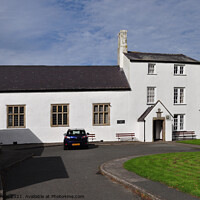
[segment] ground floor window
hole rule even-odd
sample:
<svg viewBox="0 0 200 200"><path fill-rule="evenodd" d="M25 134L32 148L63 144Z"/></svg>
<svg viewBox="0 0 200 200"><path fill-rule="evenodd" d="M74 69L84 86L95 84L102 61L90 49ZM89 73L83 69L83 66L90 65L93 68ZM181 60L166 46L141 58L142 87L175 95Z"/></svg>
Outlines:
<svg viewBox="0 0 200 200"><path fill-rule="evenodd" d="M184 128L185 122L184 124L185 120L185 115L183 114L175 114L174 117L174 131L179 131L184 130Z"/></svg>
<svg viewBox="0 0 200 200"><path fill-rule="evenodd" d="M8 105L7 108L7 127L10 128L25 128L25 105Z"/></svg>
<svg viewBox="0 0 200 200"><path fill-rule="evenodd" d="M52 104L51 107L51 125L52 127L56 126L54 127L63 126L69 126L69 104Z"/></svg>
<svg viewBox="0 0 200 200"><path fill-rule="evenodd" d="M93 104L93 125L110 125L110 104L108 103L104 103L106 104Z"/></svg>

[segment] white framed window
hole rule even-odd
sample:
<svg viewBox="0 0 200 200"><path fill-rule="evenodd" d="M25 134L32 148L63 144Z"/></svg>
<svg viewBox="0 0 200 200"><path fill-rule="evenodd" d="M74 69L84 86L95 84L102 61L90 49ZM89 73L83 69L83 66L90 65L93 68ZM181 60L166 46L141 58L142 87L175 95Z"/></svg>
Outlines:
<svg viewBox="0 0 200 200"><path fill-rule="evenodd" d="M147 104L154 104L155 102L155 92L156 88L154 87L147 87Z"/></svg>
<svg viewBox="0 0 200 200"><path fill-rule="evenodd" d="M174 75L185 75L185 66L180 64L175 64L174 67Z"/></svg>
<svg viewBox="0 0 200 200"><path fill-rule="evenodd" d="M174 88L174 104L184 104L185 102L185 88L176 88L178 87Z"/></svg>
<svg viewBox="0 0 200 200"><path fill-rule="evenodd" d="M174 131L181 131L185 129L185 115L183 114L175 114L174 117Z"/></svg>
<svg viewBox="0 0 200 200"><path fill-rule="evenodd" d="M149 63L148 66L148 74L150 75L155 74L155 64Z"/></svg>

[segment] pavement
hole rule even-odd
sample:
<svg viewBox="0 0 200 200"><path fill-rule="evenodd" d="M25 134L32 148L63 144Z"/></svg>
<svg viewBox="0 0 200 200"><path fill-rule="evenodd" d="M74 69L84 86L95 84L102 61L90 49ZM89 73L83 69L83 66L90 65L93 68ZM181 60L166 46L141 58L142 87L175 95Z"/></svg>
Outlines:
<svg viewBox="0 0 200 200"><path fill-rule="evenodd" d="M132 158L137 157L145 155L137 153L137 156L130 156L112 160L101 164L100 169L101 174L105 175L113 181L121 184L141 197L141 199L152 199L159 200L163 199L168 200L168 199L173 200L187 200L200 199L194 197L190 195L179 191L173 188L167 186L158 182L151 181L147 179L141 177L133 173L128 171L123 168L123 163ZM25 160L34 156L40 156L46 146L58 146L62 144L56 144L36 145L21 145L3 146L0 155L0 168L1 172L6 170ZM172 142L165 143L167 144L171 144L179 146L191 147L197 150L196 151L200 150L200 146L176 143ZM102 143L98 143L98 145L106 145L104 146L111 145L127 145L131 144L130 142L126 143L127 142L116 142L114 143L104 142ZM0 176L0 200L3 200L3 191L2 187L1 174Z"/></svg>
<svg viewBox="0 0 200 200"><path fill-rule="evenodd" d="M164 200L162 199L169 200L194 200L199 198L192 197L191 195L179 191L173 188L171 188L163 184L149 180L139 176L136 174L132 172L130 172L123 168L123 163L133 158L139 157L145 155L140 155L136 156L131 156L119 159L116 159L105 163L100 166L100 170L102 174L119 183L128 188L139 195L145 199Z"/></svg>

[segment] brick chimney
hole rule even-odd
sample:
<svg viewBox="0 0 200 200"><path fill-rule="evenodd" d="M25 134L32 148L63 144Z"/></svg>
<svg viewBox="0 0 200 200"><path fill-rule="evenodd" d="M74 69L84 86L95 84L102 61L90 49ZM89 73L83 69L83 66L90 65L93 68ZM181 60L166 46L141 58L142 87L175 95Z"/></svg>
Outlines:
<svg viewBox="0 0 200 200"><path fill-rule="evenodd" d="M119 34L118 35L118 64L122 69L123 65L123 55L124 57L123 53L127 53L127 30L120 30Z"/></svg>

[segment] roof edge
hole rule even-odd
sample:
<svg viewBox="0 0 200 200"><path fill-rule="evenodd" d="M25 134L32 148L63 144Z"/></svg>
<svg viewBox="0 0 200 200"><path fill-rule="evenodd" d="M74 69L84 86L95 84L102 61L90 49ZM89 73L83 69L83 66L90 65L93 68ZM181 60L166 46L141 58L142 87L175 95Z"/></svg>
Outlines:
<svg viewBox="0 0 200 200"><path fill-rule="evenodd" d="M93 92L97 91L95 92L110 91L131 91L131 88L98 88L100 89L96 88L98 89L47 89L41 90L43 89L39 90L12 90L0 91L0 93L39 93L56 92Z"/></svg>
<svg viewBox="0 0 200 200"><path fill-rule="evenodd" d="M176 61L178 62L174 61L160 61L154 60L156 61L150 60L137 60L129 59L131 63L132 62L149 62L154 63L152 62L161 63L169 63L184 64L200 64L200 61L194 62L180 62Z"/></svg>
<svg viewBox="0 0 200 200"><path fill-rule="evenodd" d="M173 115L171 113L159 99L153 106L147 108L144 112L138 119L137 121L140 122L144 122L146 117L148 116L148 115L159 102L165 109L166 109L169 114L173 117ZM147 115L144 115L145 114Z"/></svg>
<svg viewBox="0 0 200 200"><path fill-rule="evenodd" d="M121 67L118 65L29 65L23 64L11 65L7 64L3 65L5 64L0 64L0 67Z"/></svg>

